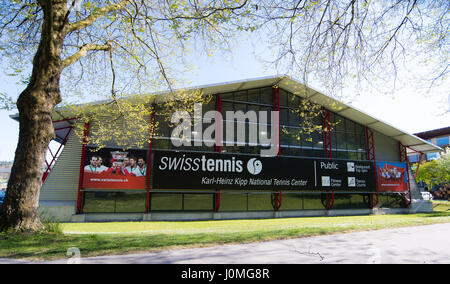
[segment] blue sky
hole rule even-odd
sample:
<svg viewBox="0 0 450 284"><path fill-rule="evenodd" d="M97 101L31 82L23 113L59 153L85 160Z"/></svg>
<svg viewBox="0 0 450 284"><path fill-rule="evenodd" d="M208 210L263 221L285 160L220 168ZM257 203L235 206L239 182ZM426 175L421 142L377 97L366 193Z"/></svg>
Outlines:
<svg viewBox="0 0 450 284"><path fill-rule="evenodd" d="M404 88L396 92L394 96L380 94L372 91L353 98L345 103L350 104L371 115L407 132L412 133L450 126L450 112L443 114L446 110L450 110L449 90L443 90L445 86L430 94L424 95L412 88ZM262 77L280 74L274 68L266 69L262 63L258 61L246 44L234 49L234 55L226 54L217 54L213 57L197 58L192 62L197 68L195 71L184 74L184 79L189 82L187 86L194 86ZM9 115L17 112L15 111L10 112L0 109L0 132L3 136L0 140L0 160L13 160L18 136L18 123L10 119ZM9 95L15 97L21 92L24 86L20 86L15 83L16 78L0 74L0 92L5 92ZM324 89L319 86L312 84L311 88Z"/></svg>

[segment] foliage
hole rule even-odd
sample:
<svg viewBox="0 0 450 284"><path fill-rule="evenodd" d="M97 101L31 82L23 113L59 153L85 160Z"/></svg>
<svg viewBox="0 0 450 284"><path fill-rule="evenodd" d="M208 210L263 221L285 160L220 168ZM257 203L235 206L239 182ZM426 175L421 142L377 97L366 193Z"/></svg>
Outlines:
<svg viewBox="0 0 450 284"><path fill-rule="evenodd" d="M447 148L445 153L438 159L427 162L422 163L419 168L417 175L417 180L424 181L430 186L438 185L439 184L450 183L450 149Z"/></svg>
<svg viewBox="0 0 450 284"><path fill-rule="evenodd" d="M12 98L6 95L7 94L0 93L0 110L4 109L5 110L12 110L15 106L15 104Z"/></svg>
<svg viewBox="0 0 450 284"><path fill-rule="evenodd" d="M259 18L263 24L275 53L274 59L270 62L275 64L285 72L289 72L305 82L318 81L331 93L349 97L349 94L342 94L343 87L355 85L360 89L368 83L372 88L383 91L394 90L401 78L408 84L417 81L421 87L427 82L429 87L437 83L448 84L446 80L449 69L449 14L450 5L448 1L410 1L406 0L392 1L327 0L311 1L284 0L280 1L272 0L269 5L261 4L261 14ZM413 62L422 68L414 70L406 69L406 65Z"/></svg>

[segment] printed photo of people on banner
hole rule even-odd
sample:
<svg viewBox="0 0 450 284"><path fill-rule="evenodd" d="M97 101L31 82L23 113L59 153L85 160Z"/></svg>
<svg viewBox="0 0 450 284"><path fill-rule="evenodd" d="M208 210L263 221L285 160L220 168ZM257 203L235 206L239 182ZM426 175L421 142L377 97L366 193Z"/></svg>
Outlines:
<svg viewBox="0 0 450 284"><path fill-rule="evenodd" d="M380 191L404 191L408 190L408 185L407 187L408 181L407 172L405 163L385 162L377 162L378 189Z"/></svg>
<svg viewBox="0 0 450 284"><path fill-rule="evenodd" d="M146 158L148 154L147 150L140 150L132 149L125 151L109 148L104 148L94 152L95 148L87 147L84 164L83 185L83 189L146 189L146 183L147 167Z"/></svg>

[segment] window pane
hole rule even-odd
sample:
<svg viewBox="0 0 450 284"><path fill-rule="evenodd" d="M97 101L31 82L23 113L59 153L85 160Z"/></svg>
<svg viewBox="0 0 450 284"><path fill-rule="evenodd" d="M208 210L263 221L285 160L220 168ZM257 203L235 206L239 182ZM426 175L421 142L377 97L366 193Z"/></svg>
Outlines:
<svg viewBox="0 0 450 284"><path fill-rule="evenodd" d="M295 109L299 108L300 104L300 100L298 96L291 94L289 94L288 99L288 106L292 108L296 108Z"/></svg>
<svg viewBox="0 0 450 284"><path fill-rule="evenodd" d="M273 105L273 91L271 87L267 87L269 88L265 88L261 89L261 103L264 104Z"/></svg>
<svg viewBox="0 0 450 284"><path fill-rule="evenodd" d="M337 148L340 150L346 150L346 140L345 133L336 133L336 138Z"/></svg>
<svg viewBox="0 0 450 284"><path fill-rule="evenodd" d="M290 137L289 128L285 127L282 127L280 130L281 142L280 140L281 145L282 145L286 146L290 144Z"/></svg>
<svg viewBox="0 0 450 284"><path fill-rule="evenodd" d="M292 126L300 127L302 126L301 123L302 121L299 113L298 113L294 110L289 110L289 124Z"/></svg>
<svg viewBox="0 0 450 284"><path fill-rule="evenodd" d="M369 195L357 194L352 194L350 199L351 207L352 208L369 208Z"/></svg>
<svg viewBox="0 0 450 284"><path fill-rule="evenodd" d="M288 93L285 91L281 89L280 90L279 94L280 96L280 106L288 106Z"/></svg>
<svg viewBox="0 0 450 284"><path fill-rule="evenodd" d="M350 207L350 195L344 194L335 194L334 196L334 200L333 209L349 209Z"/></svg>
<svg viewBox="0 0 450 284"><path fill-rule="evenodd" d="M84 201L83 212L88 213L113 213L115 210L115 192L84 192Z"/></svg>
<svg viewBox="0 0 450 284"><path fill-rule="evenodd" d="M238 91L240 92L235 92L234 95L234 100L236 101L247 102L247 91Z"/></svg>
<svg viewBox="0 0 450 284"><path fill-rule="evenodd" d="M346 119L346 132L349 133L355 133L355 123L353 121Z"/></svg>
<svg viewBox="0 0 450 284"><path fill-rule="evenodd" d="M260 103L260 100L259 89L251 89L253 90L248 90L248 100L249 102Z"/></svg>
<svg viewBox="0 0 450 284"><path fill-rule="evenodd" d="M283 193L282 196L282 205L280 208L280 210L299 210L303 209L302 200L302 194L292 193Z"/></svg>
<svg viewBox="0 0 450 284"><path fill-rule="evenodd" d="M436 138L436 141L438 146L442 146L450 144L449 139L449 137L439 137L441 138Z"/></svg>
<svg viewBox="0 0 450 284"><path fill-rule="evenodd" d="M252 193L248 194L248 210L251 211L256 211L265 210L265 211L269 210L273 211L273 208L271 202L271 195L270 193L266 194L250 194Z"/></svg>
<svg viewBox="0 0 450 284"><path fill-rule="evenodd" d="M146 193L144 192L117 192L116 195L116 208L115 212L131 212L135 213L140 212L145 212L146 208Z"/></svg>
<svg viewBox="0 0 450 284"><path fill-rule="evenodd" d="M290 110L288 109L280 109L280 125L289 125L289 116Z"/></svg>
<svg viewBox="0 0 450 284"><path fill-rule="evenodd" d="M321 199L321 195L319 194L305 194L303 195L303 199L304 209L307 210L320 209L324 209L324 207L322 204Z"/></svg>
<svg viewBox="0 0 450 284"><path fill-rule="evenodd" d="M339 131L344 132L345 130L345 120L341 117L338 115L336 115L336 119L335 124L336 122L335 129L337 131Z"/></svg>
<svg viewBox="0 0 450 284"><path fill-rule="evenodd" d="M220 201L220 211L247 211L247 194L234 194L222 192L221 194Z"/></svg>
<svg viewBox="0 0 450 284"><path fill-rule="evenodd" d="M213 194L184 194L184 210L213 210Z"/></svg>
<svg viewBox="0 0 450 284"><path fill-rule="evenodd" d="M351 134L347 134L347 146L348 150L357 150L359 147L359 137L358 137L355 135Z"/></svg>
<svg viewBox="0 0 450 284"><path fill-rule="evenodd" d="M151 196L151 204L150 209L153 211L159 211L157 210L165 211L172 210L177 211L182 210L182 194L170 194L156 193L152 193Z"/></svg>
<svg viewBox="0 0 450 284"><path fill-rule="evenodd" d="M222 113L224 121L226 118L226 111L234 111L233 107L233 103L227 102L222 102Z"/></svg>
<svg viewBox="0 0 450 284"><path fill-rule="evenodd" d="M171 141L168 139L154 139L152 143L152 148L155 149L161 149L165 150L166 149L170 149L170 147Z"/></svg>

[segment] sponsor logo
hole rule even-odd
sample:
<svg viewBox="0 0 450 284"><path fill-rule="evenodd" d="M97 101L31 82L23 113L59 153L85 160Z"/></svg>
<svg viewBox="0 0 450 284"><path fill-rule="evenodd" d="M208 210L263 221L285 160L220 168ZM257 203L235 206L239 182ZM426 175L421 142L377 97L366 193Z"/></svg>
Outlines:
<svg viewBox="0 0 450 284"><path fill-rule="evenodd" d="M347 162L347 172L355 172L355 166L354 162Z"/></svg>
<svg viewBox="0 0 450 284"><path fill-rule="evenodd" d="M354 177L348 177L348 186L351 187L355 187L356 185L356 178Z"/></svg>
<svg viewBox="0 0 450 284"><path fill-rule="evenodd" d="M322 186L325 186L323 187L327 186L327 187L331 185L330 178L330 176L322 176Z"/></svg>
<svg viewBox="0 0 450 284"><path fill-rule="evenodd" d="M255 175L259 174L262 170L262 162L259 160L255 158L253 158L249 160L247 164L247 168L250 174Z"/></svg>
<svg viewBox="0 0 450 284"><path fill-rule="evenodd" d="M239 173L243 171L243 161L235 159L235 157L231 157L230 159L218 159L208 158L204 155L200 158L196 158L186 157L186 154L181 157L167 157L165 156L161 157L159 166L158 167L161 171L165 170L180 171L191 171L214 172L237 172Z"/></svg>

